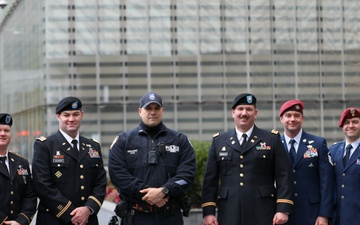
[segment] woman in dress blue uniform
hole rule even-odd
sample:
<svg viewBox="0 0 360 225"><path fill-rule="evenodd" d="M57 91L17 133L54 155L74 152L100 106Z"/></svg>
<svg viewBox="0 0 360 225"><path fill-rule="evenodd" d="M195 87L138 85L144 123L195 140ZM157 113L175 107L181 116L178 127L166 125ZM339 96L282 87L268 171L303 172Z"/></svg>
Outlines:
<svg viewBox="0 0 360 225"><path fill-rule="evenodd" d="M16 225L29 225L36 211L37 200L33 186L33 182L31 177L31 173L28 161L24 158L12 152L8 151L8 146L11 140L11 128L13 121L12 116L6 113L1 113L0 116L0 200L0 224L10 223Z"/></svg>
<svg viewBox="0 0 360 225"><path fill-rule="evenodd" d="M46 224L57 225L73 224L84 225L98 225L97 212L98 214L106 193L106 172L103 166L103 160L100 145L92 139L88 139L79 135L79 130L84 113L81 109L82 105L81 101L75 97L66 97L59 102L56 108L56 114L59 124L59 130L54 134L46 138L42 137L38 138L34 144L34 153L32 166L34 179L34 186L40 200L36 223L40 225Z"/></svg>
<svg viewBox="0 0 360 225"><path fill-rule="evenodd" d="M288 214L292 212L293 203L292 199L293 191L293 179L290 164L279 134L276 130L271 132L259 128L254 124L257 116L256 99L254 95L248 93L244 93L237 96L234 100L232 106L232 114L235 124L235 129L214 136L209 152L204 178L202 194L202 205L204 221L203 225L247 225L251 224L258 225L265 225L282 224L288 221ZM216 206L218 209L218 214L217 219L215 216Z"/></svg>
<svg viewBox="0 0 360 225"><path fill-rule="evenodd" d="M335 168L336 198L335 216L333 221L333 225L350 225L359 224L360 218L360 143L360 108L351 107L342 112L339 122L339 126L343 131L345 135L345 140L334 144L329 149Z"/></svg>

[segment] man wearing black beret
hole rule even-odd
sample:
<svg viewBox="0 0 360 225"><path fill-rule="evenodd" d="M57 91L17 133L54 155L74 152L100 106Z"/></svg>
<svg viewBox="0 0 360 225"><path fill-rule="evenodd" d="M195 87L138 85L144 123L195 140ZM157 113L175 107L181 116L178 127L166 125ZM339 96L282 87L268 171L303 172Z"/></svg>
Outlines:
<svg viewBox="0 0 360 225"><path fill-rule="evenodd" d="M11 115L4 113L0 113L0 200L0 224L29 225L36 211L37 200L33 186L33 182L31 177L31 173L28 161L24 158L8 150L8 146L11 140L11 128L13 121Z"/></svg>
<svg viewBox="0 0 360 225"><path fill-rule="evenodd" d="M274 130L270 132L259 128L254 124L257 116L256 97L249 93L244 93L237 96L234 100L232 106L232 114L235 124L235 128L229 131L222 133L215 134L210 148L204 177L202 195L203 225L250 225L248 224L264 225L283 224L287 222L289 213L292 213L293 203L292 199L293 191L293 180L291 168L288 158L278 132ZM215 217L216 208L218 208L218 215Z"/></svg>
<svg viewBox="0 0 360 225"><path fill-rule="evenodd" d="M41 224L64 225L68 224L81 225L98 225L97 215L104 199L106 191L106 174L103 163L101 148L98 142L79 135L79 130L84 114L82 110L82 102L77 97L66 97L60 101L56 107L56 117L59 123L59 130L54 134L47 137L41 137L37 139L34 145L33 168L34 186L40 200L38 211L36 224Z"/></svg>

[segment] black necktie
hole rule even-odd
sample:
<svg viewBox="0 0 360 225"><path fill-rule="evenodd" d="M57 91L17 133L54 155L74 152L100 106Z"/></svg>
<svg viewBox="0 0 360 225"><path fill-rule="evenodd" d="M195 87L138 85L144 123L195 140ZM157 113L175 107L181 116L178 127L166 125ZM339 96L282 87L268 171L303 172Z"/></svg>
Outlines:
<svg viewBox="0 0 360 225"><path fill-rule="evenodd" d="M0 156L0 164L2 164L2 165L5 169L5 170L9 176L9 172L7 167L5 163L7 157L6 156L2 156L1 158Z"/></svg>
<svg viewBox="0 0 360 225"><path fill-rule="evenodd" d="M294 162L296 157L296 151L294 145L295 142L297 142L293 139L291 139L289 143L290 143L291 147L290 148L290 152L289 152L291 160L293 161L291 162Z"/></svg>
<svg viewBox="0 0 360 225"><path fill-rule="evenodd" d="M241 148L243 149L246 143L247 135L245 132L242 136L243 140L241 144Z"/></svg>
<svg viewBox="0 0 360 225"><path fill-rule="evenodd" d="M77 146L78 141L75 139L73 139L71 143L73 144L73 148L74 152L76 152L77 157L79 153Z"/></svg>
<svg viewBox="0 0 360 225"><path fill-rule="evenodd" d="M343 159L343 163L345 167L350 157L350 150L352 149L352 145L350 144L349 143L346 147L346 148L345 152L346 151L345 155Z"/></svg>

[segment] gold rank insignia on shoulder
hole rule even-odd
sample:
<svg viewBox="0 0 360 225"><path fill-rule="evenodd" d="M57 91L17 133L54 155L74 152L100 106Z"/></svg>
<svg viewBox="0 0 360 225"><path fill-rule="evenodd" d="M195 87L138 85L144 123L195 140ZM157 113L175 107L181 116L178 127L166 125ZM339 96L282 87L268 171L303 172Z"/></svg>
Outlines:
<svg viewBox="0 0 360 225"><path fill-rule="evenodd" d="M218 133L214 134L213 136L214 138L220 135L219 131Z"/></svg>
<svg viewBox="0 0 360 225"><path fill-rule="evenodd" d="M271 133L276 134L278 134L280 132L276 130L272 130Z"/></svg>
<svg viewBox="0 0 360 225"><path fill-rule="evenodd" d="M43 136L40 137L36 139L39 140L42 142L44 142L47 138Z"/></svg>
<svg viewBox="0 0 360 225"><path fill-rule="evenodd" d="M18 153L16 153L14 152L10 151L8 152L14 155L18 156L22 158L25 158Z"/></svg>
<svg viewBox="0 0 360 225"><path fill-rule="evenodd" d="M100 143L98 141L92 138L90 139L96 143Z"/></svg>

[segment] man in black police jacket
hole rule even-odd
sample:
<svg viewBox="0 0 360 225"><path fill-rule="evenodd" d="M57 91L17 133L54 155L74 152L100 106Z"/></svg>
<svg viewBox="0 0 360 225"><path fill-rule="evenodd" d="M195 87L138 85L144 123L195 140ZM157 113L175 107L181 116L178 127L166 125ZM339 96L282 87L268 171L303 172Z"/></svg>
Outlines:
<svg viewBox="0 0 360 225"><path fill-rule="evenodd" d="M256 99L254 95L248 93L244 93L237 96L233 102L232 107L232 114L235 124L235 129L214 136L208 157L204 178L202 194L202 205L204 221L203 225L263 225L284 224L288 219L288 214L292 212L293 204L292 198L293 192L293 180L291 168L288 158L278 132L276 131L269 132L259 128L254 124L257 116ZM218 209L218 217L215 216L216 206Z"/></svg>
<svg viewBox="0 0 360 225"><path fill-rule="evenodd" d="M12 116L6 113L1 113L0 116L0 224L29 225L36 211L37 200L33 186L29 164L27 160L19 155L7 150L11 140L11 128L13 121Z"/></svg>
<svg viewBox="0 0 360 225"><path fill-rule="evenodd" d="M66 97L59 102L56 108L56 117L59 123L59 128L58 132L46 138L42 137L38 138L34 145L33 168L34 186L40 200L37 217L36 224L41 225L49 224L54 225L76 224L77 225L98 225L97 213L100 209L106 193L106 173L104 168L100 145L92 139L88 139L79 135L79 129L84 113L81 109L82 105L81 101L75 97Z"/></svg>
<svg viewBox="0 0 360 225"><path fill-rule="evenodd" d="M151 92L146 94L141 98L138 112L141 118L140 125L136 128L127 132L123 132L116 137L110 149L109 158L109 173L111 181L117 188L123 201L127 203L132 214L121 221L126 225L183 225L183 220L181 212L182 196L189 189L195 178L196 168L195 153L193 148L186 135L167 128L162 121L164 110L162 99L158 94Z"/></svg>

